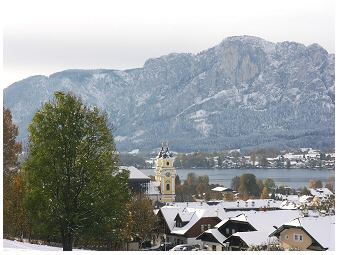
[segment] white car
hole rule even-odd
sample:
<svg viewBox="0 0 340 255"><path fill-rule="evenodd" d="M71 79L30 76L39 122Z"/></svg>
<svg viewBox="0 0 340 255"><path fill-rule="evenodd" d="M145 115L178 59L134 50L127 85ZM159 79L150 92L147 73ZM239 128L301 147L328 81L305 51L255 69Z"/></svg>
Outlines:
<svg viewBox="0 0 340 255"><path fill-rule="evenodd" d="M190 251L196 248L188 244L181 244L183 245L178 245L171 249L169 250L172 251Z"/></svg>

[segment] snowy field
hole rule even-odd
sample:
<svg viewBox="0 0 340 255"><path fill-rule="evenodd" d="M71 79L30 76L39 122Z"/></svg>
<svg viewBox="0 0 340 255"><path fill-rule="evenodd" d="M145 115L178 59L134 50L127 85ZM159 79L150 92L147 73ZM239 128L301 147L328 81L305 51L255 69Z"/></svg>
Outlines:
<svg viewBox="0 0 340 255"><path fill-rule="evenodd" d="M6 240L8 239L3 239L3 251L63 251L63 249L59 247L54 247L45 245L41 245L26 243L16 241ZM73 251L87 251L85 250L73 249L75 250Z"/></svg>

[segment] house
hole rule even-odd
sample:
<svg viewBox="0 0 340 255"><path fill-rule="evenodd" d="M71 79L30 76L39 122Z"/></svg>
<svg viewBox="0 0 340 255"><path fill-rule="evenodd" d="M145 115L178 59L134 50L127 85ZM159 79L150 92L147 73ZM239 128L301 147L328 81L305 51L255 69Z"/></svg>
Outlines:
<svg viewBox="0 0 340 255"><path fill-rule="evenodd" d="M272 211L228 211L229 215L233 213L237 213L239 214L223 220L212 229L205 231L196 238L201 241L201 247L205 247L209 250L215 250L219 251L228 250L246 250L253 246L266 244L274 238L269 238L269 234L275 230L275 226L279 225L286 221L299 216L299 210L274 210Z"/></svg>
<svg viewBox="0 0 340 255"><path fill-rule="evenodd" d="M325 216L323 217L311 217L297 218L293 220L283 224L270 234L270 236L275 236L279 238L281 244L284 249L297 248L301 249L303 251L321 250L335 251L335 216Z"/></svg>
<svg viewBox="0 0 340 255"><path fill-rule="evenodd" d="M320 201L322 200L329 199L331 195L334 195L333 192L332 192L327 188L315 188L317 189L311 188L310 191L312 196L317 197Z"/></svg>
<svg viewBox="0 0 340 255"><path fill-rule="evenodd" d="M123 166L119 169L124 169L129 171L130 174L128 180L129 190L130 188L131 193L143 193L149 196L153 203L154 203L159 200L160 193L159 191L153 184L150 177L147 176L142 172L135 167L131 166L127 167Z"/></svg>
<svg viewBox="0 0 340 255"><path fill-rule="evenodd" d="M217 251L225 251L225 246L224 241L231 235L237 232L256 231L256 229L248 222L247 217L244 213L238 214L238 216L223 220L219 223L212 229L205 231L195 239L200 240L204 243L204 245L208 250Z"/></svg>
<svg viewBox="0 0 340 255"><path fill-rule="evenodd" d="M157 211L157 214L160 220L159 223L159 235L166 235L166 241L178 244L196 244L200 242L196 240L197 236L208 229L212 228L227 216L220 204L212 205L202 202L189 202L187 203L174 203L164 206Z"/></svg>

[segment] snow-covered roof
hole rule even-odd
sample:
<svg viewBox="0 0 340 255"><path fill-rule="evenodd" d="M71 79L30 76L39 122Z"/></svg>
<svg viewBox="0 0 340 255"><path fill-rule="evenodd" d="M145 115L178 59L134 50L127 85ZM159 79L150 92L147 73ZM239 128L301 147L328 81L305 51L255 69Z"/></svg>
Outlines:
<svg viewBox="0 0 340 255"><path fill-rule="evenodd" d="M300 227L304 229L310 236L324 248L326 248L330 251L335 251L335 216L325 216L323 217L309 217L297 218L281 225L278 229L272 232L271 235L273 235L280 232L284 229L290 226L295 227Z"/></svg>
<svg viewBox="0 0 340 255"><path fill-rule="evenodd" d="M257 245L267 244L273 237L270 238L269 235L274 231L276 226L280 226L281 222L285 222L285 219L292 219L297 216L299 216L299 210L277 210L273 211L254 211L244 212L243 215L239 215L239 218L241 221L243 216L243 219L248 221L257 231L243 232L238 232L230 236L224 243L236 236L241 238L248 246Z"/></svg>
<svg viewBox="0 0 340 255"><path fill-rule="evenodd" d="M227 237L222 234L221 233L217 228L212 228L214 229L209 229L204 232L205 233L212 234L210 235L214 236L219 243L225 246L225 244L223 242L227 239L225 238Z"/></svg>
<svg viewBox="0 0 340 255"><path fill-rule="evenodd" d="M200 209L196 208L184 208L186 209L182 211L182 217L184 217L187 219L191 216L191 217L189 221L185 226L181 227L173 227L172 232L170 233L183 235L184 234L192 227L202 218L217 217L221 219L222 216L222 218L226 217L226 215L223 209L224 208L219 208L215 206L211 207L213 208ZM185 216L184 215L184 213L186 213L189 215ZM219 210L220 211L222 212L220 214Z"/></svg>
<svg viewBox="0 0 340 255"><path fill-rule="evenodd" d="M164 206L160 209L171 232L171 233L176 234L183 235L202 218L217 217L222 220L223 219L229 218L227 214L221 206L220 204L214 205L209 205L205 202L199 203L201 202L187 202L189 203L183 202L185 203L173 203L172 205ZM182 221L188 221L188 223L181 227L175 227L175 219L178 214L181 217Z"/></svg>
<svg viewBox="0 0 340 255"><path fill-rule="evenodd" d="M271 239L275 239L275 237L269 237L269 234L273 232L276 228L276 226L280 226L286 220L290 220L294 218L299 216L299 210L289 210L285 211L279 210L273 211L231 211L227 212L230 217L233 213L235 215L227 219L223 219L220 223L216 224L214 228L206 231L204 233L213 235L219 242L223 239L224 245L231 239L235 237L239 237L250 246L253 245L258 245L267 244ZM227 238L217 230L230 220L248 222L256 229L256 231L244 232L238 232Z"/></svg>
<svg viewBox="0 0 340 255"><path fill-rule="evenodd" d="M248 246L260 245L267 244L271 242L275 239L277 238L273 237L267 237L269 236L265 233L264 233L257 231L252 231L248 232L238 232L232 235L233 236L237 236L241 238Z"/></svg>
<svg viewBox="0 0 340 255"><path fill-rule="evenodd" d="M252 199L245 201L241 200L233 201L232 202L226 201L221 202L221 204L225 209L226 211L231 210L241 210L243 209L248 210L254 208L252 209L263 207L280 208L282 201L279 201L271 199Z"/></svg>
<svg viewBox="0 0 340 255"><path fill-rule="evenodd" d="M150 180L150 177L147 176L142 172L135 167L133 166L122 166L118 168L123 169L125 169L130 171L130 175L129 179L141 179Z"/></svg>
<svg viewBox="0 0 340 255"><path fill-rule="evenodd" d="M195 212L191 210L188 210L186 207L184 210L178 213L179 216L183 222L187 222L190 221L190 220Z"/></svg>
<svg viewBox="0 0 340 255"><path fill-rule="evenodd" d="M160 210L160 211L163 215L164 219L167 224L169 229L171 230L174 228L175 224L175 218L178 213L183 210L183 208L172 206L163 206Z"/></svg>
<svg viewBox="0 0 340 255"><path fill-rule="evenodd" d="M333 195L333 193L327 188L318 188L314 189L312 188L310 189L311 195L323 198L323 197L327 197L331 195Z"/></svg>
<svg viewBox="0 0 340 255"><path fill-rule="evenodd" d="M216 187L210 190L215 191L221 192L226 190L229 188L223 187Z"/></svg>
<svg viewBox="0 0 340 255"><path fill-rule="evenodd" d="M146 194L149 195L159 195L160 193L158 189L156 188L155 183L156 182L151 182L151 178L147 176L142 172L135 167L133 166L128 166L130 167L124 166L122 166L118 168L120 169L124 169L130 171L129 181L130 180L142 180L147 182L147 185ZM148 182L146 181L150 181Z"/></svg>
<svg viewBox="0 0 340 255"><path fill-rule="evenodd" d="M297 204L295 202L289 201L284 201L281 206L281 209L286 210L294 210L298 208Z"/></svg>
<svg viewBox="0 0 340 255"><path fill-rule="evenodd" d="M229 219L225 219L223 220L217 224L216 224L214 228L219 228L225 224Z"/></svg>
<svg viewBox="0 0 340 255"><path fill-rule="evenodd" d="M256 230L267 235L267 236L275 230L274 226L278 226L277 227L290 220L296 218L300 216L300 211L298 210L276 210L272 211L253 211L245 212L246 216L247 214L248 221Z"/></svg>
<svg viewBox="0 0 340 255"><path fill-rule="evenodd" d="M217 229L221 227L229 221L231 220L236 221L244 222L248 222L248 219L245 213L241 213L233 217L227 218L229 219L224 219L220 222L217 224L213 227Z"/></svg>
<svg viewBox="0 0 340 255"><path fill-rule="evenodd" d="M235 217L230 218L230 220L238 221L247 222L248 222L248 219L245 213L241 213L241 214Z"/></svg>

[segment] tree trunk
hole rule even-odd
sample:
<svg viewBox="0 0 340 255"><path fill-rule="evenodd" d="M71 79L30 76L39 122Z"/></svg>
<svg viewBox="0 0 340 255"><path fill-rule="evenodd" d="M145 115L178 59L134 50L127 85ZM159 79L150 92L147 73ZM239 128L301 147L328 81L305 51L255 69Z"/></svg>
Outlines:
<svg viewBox="0 0 340 255"><path fill-rule="evenodd" d="M63 225L61 223L61 235L63 247L63 251L72 251L73 235L70 233L65 233Z"/></svg>
<svg viewBox="0 0 340 255"><path fill-rule="evenodd" d="M64 239L63 242L63 251L72 251L73 237L74 236L70 233L69 233L65 235L63 239Z"/></svg>

